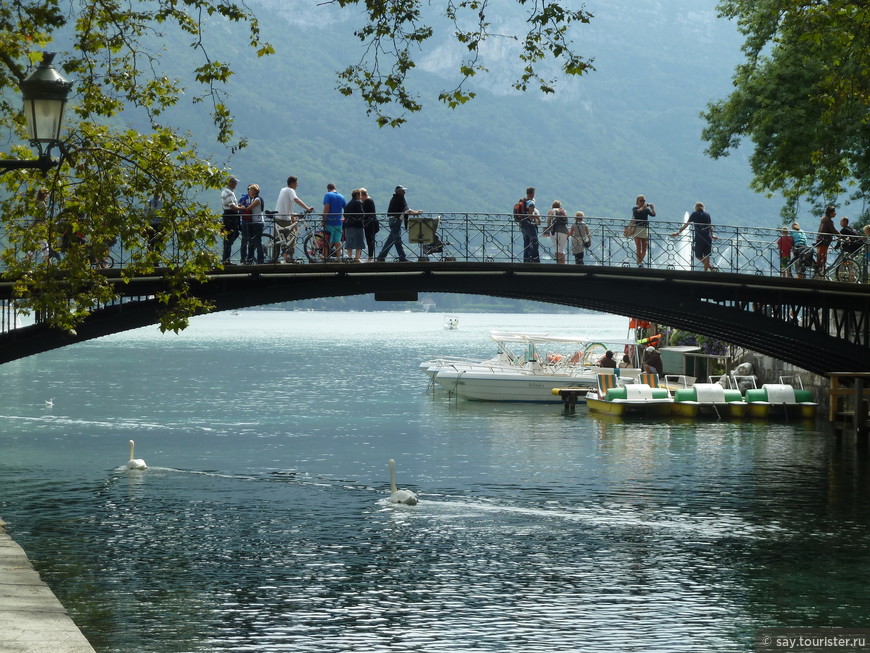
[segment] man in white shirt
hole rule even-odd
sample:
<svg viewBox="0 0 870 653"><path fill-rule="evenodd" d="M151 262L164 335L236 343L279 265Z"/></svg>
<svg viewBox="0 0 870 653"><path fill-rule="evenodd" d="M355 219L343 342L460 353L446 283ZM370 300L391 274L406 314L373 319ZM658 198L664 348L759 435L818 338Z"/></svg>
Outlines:
<svg viewBox="0 0 870 653"><path fill-rule="evenodd" d="M295 202L307 212L312 212L313 208L304 203L297 195L298 178L290 175L287 180L287 186L281 189L276 203L275 228L275 236L278 237L278 229L289 228L289 242L284 251L284 263L291 263L295 255L295 248L298 229L298 222L299 214L294 214L292 209Z"/></svg>
<svg viewBox="0 0 870 653"><path fill-rule="evenodd" d="M238 179L233 176L228 178L227 184L221 191L222 217L224 232L222 261L224 265L233 265L230 260L232 245L238 237L240 232L241 217L239 213L243 207L238 204L234 191L238 183Z"/></svg>

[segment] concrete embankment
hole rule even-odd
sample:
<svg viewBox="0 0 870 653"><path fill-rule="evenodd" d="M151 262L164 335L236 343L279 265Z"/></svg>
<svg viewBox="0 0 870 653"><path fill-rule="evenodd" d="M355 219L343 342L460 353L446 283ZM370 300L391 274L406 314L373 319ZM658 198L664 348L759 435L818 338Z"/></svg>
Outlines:
<svg viewBox="0 0 870 653"><path fill-rule="evenodd" d="M95 653L93 648L69 616L60 602L34 569L23 549L11 539L5 530L6 523L0 518L0 653Z"/></svg>

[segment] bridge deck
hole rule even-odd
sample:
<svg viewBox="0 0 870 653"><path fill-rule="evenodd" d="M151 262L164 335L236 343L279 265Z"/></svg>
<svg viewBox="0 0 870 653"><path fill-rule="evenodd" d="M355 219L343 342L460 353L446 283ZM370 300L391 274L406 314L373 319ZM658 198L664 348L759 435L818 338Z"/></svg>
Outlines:
<svg viewBox="0 0 870 653"><path fill-rule="evenodd" d="M540 264L419 261L360 264L332 263L296 266L280 265L237 266L212 272L206 283L196 284L193 291L222 310L320 297L366 294L392 299L414 299L419 292L471 293L541 301L631 316L714 337L784 360L814 372L870 370L870 286L817 280L692 271ZM96 310L73 334L59 333L41 325L11 330L0 336L0 362L95 337L155 323L160 308L152 297L165 286L160 275L136 277L126 284L115 269L102 271L118 286L119 301ZM0 283L0 298L10 297L10 283Z"/></svg>

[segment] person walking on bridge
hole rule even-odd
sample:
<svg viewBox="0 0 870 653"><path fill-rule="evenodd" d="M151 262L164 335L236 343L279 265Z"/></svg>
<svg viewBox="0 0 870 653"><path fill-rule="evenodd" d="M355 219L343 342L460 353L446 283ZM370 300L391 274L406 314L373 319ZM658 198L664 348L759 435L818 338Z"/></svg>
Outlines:
<svg viewBox="0 0 870 653"><path fill-rule="evenodd" d="M849 218L844 216L840 221L840 236L838 240L838 245L846 254L851 255L860 249L864 245L863 240L858 232L850 226Z"/></svg>
<svg viewBox="0 0 870 653"><path fill-rule="evenodd" d="M560 200L555 200L552 205L552 208L548 211L545 232L552 237L554 253L557 265L566 263L566 248L568 240L568 218L566 210L564 209Z"/></svg>
<svg viewBox="0 0 870 653"><path fill-rule="evenodd" d="M571 243L571 248L576 264L584 265L584 256L586 251L591 245L591 238L588 226L584 221L585 215L582 211L575 212L575 222L569 231L569 235Z"/></svg>
<svg viewBox="0 0 870 653"><path fill-rule="evenodd" d="M526 197L515 205L515 213L514 218L518 223L523 239L523 262L540 262L539 253L538 226L540 223L540 214L537 210L535 204L535 197L536 189L533 187L528 187L526 191ZM523 210L522 212L517 213L517 208L522 204Z"/></svg>
<svg viewBox="0 0 870 653"><path fill-rule="evenodd" d="M370 263L375 257L375 250L376 244L375 237L380 228L377 216L377 210L374 200L369 195L366 188L360 188L360 199L362 200L363 212L364 234L367 251L367 259Z"/></svg>
<svg viewBox="0 0 870 653"><path fill-rule="evenodd" d="M792 255L792 259L790 265L794 264L797 270L796 274L797 278L805 278L804 268L812 264L812 249L808 244L806 233L801 228L798 222L794 221L791 226L792 229L791 236L793 242ZM801 259L800 263L797 259Z"/></svg>
<svg viewBox="0 0 870 653"><path fill-rule="evenodd" d="M709 258L712 251L712 240L717 237L712 234L711 216L705 211L703 202L697 202L694 207L694 211L678 231L671 234L672 237L678 237L690 224L693 225L693 251L695 258L702 262L705 271L714 271L715 269L710 263Z"/></svg>
<svg viewBox="0 0 870 653"><path fill-rule="evenodd" d="M789 233L788 228L782 227L780 231L780 235L776 242L778 252L780 259L780 276L785 277L792 277L790 265L792 250L795 243Z"/></svg>
<svg viewBox="0 0 870 653"><path fill-rule="evenodd" d="M644 195L639 195L636 199L636 204L632 211L632 221L634 228L633 236L636 248L636 253L637 265L642 268L648 252L649 230L649 216L655 217L656 215L653 204L647 204Z"/></svg>
<svg viewBox="0 0 870 653"><path fill-rule="evenodd" d="M327 192L324 197L323 202L322 223L324 231L328 233L330 246L334 259L340 261L342 256L342 240L343 212L347 202L343 195L338 192L334 183L327 183Z"/></svg>
<svg viewBox="0 0 870 653"><path fill-rule="evenodd" d="M263 203L260 197L260 186L252 183L247 189L250 200L246 208L246 216L248 221L242 223L242 247L241 256L243 264L264 264L264 252L262 242L262 237L264 228Z"/></svg>
<svg viewBox="0 0 870 653"><path fill-rule="evenodd" d="M817 249L817 256L816 267L819 274L823 274L826 267L828 250L835 236L839 233L832 219L836 216L836 209L833 205L829 205L826 209L819 226L817 239L814 244Z"/></svg>
<svg viewBox="0 0 870 653"><path fill-rule="evenodd" d="M298 186L298 178L290 175L287 179L287 184L279 193L275 207L275 233L277 237L279 229L290 229L287 245L284 249L284 263L292 263L295 257L295 248L298 230L298 224L299 214L293 214L294 203L301 206L307 214L314 210L314 206L309 206L298 197L296 190Z"/></svg>
<svg viewBox="0 0 870 653"><path fill-rule="evenodd" d="M241 212L244 207L239 205L234 191L238 183L238 179L233 176L228 178L226 187L222 189L221 193L222 217L224 233L223 242L223 253L222 260L224 265L233 265L230 260L232 245L239 236L241 220Z"/></svg>
<svg viewBox="0 0 870 653"><path fill-rule="evenodd" d="M377 261L384 262L389 251L394 245L400 261L408 261L402 243L402 236L401 231L404 223L405 227L408 216L420 215L423 211L410 209L405 194L407 188L399 184L394 190L394 194L389 203L388 212L390 233L381 251L377 257Z"/></svg>
<svg viewBox="0 0 870 653"><path fill-rule="evenodd" d="M362 252L365 246L364 233L364 212L360 189L354 189L352 192L352 198L345 208L344 215L344 231L345 247L349 261L360 262Z"/></svg>

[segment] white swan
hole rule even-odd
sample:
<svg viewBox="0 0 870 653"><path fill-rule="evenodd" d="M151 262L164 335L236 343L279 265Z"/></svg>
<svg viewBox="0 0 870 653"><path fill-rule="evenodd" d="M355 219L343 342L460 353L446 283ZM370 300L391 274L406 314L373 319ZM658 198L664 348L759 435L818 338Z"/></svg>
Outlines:
<svg viewBox="0 0 870 653"><path fill-rule="evenodd" d="M53 398L50 399L46 400L45 401L45 406L46 408L50 408L53 407Z"/></svg>
<svg viewBox="0 0 870 653"><path fill-rule="evenodd" d="M416 495L407 489L397 490L395 479L395 460L390 458L389 463L391 490L390 503L401 503L407 505L416 505L418 502Z"/></svg>
<svg viewBox="0 0 870 653"><path fill-rule="evenodd" d="M134 441L130 439L129 444L129 460L127 464L127 469L132 469L143 470L147 468L145 461L141 459L134 459Z"/></svg>

